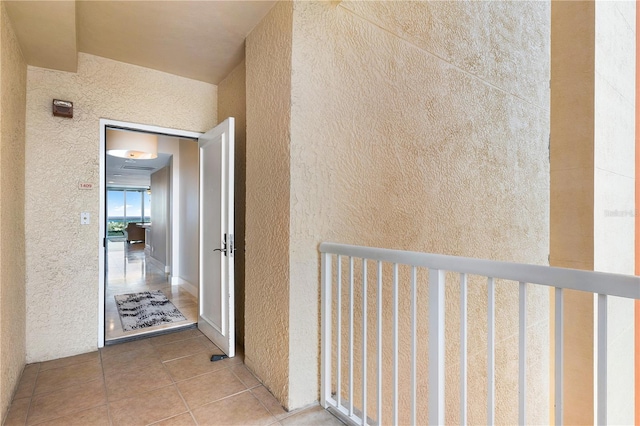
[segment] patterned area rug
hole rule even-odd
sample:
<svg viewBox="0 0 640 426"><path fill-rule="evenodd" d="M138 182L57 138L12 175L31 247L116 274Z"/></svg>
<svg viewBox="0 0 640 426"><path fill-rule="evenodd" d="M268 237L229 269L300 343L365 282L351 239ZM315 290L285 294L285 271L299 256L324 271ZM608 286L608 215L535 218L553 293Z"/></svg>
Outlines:
<svg viewBox="0 0 640 426"><path fill-rule="evenodd" d="M116 295L115 298L124 332L173 322L187 320L180 312L166 297L160 290L151 292L144 292L129 294Z"/></svg>

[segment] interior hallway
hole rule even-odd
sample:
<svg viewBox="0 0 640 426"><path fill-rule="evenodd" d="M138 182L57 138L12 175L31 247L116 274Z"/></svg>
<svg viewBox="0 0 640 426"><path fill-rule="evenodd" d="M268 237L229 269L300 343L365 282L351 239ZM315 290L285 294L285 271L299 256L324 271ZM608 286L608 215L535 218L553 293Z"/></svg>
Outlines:
<svg viewBox="0 0 640 426"><path fill-rule="evenodd" d="M182 327L186 325L197 323L198 299L179 285L173 286L169 284L167 274L153 263L149 261L144 249L144 243L126 243L123 238L110 238L107 244L105 285L106 289L105 300L105 341L123 338L128 338L150 332ZM122 326L114 297L114 295L161 290L185 317L185 321L176 322L124 332Z"/></svg>
<svg viewBox="0 0 640 426"><path fill-rule="evenodd" d="M210 361L210 355L223 353L195 328L109 346L95 352L26 366L5 422L5 426L22 425L189 425L342 425L339 421L317 405L290 413L286 412L269 392L244 365L241 351L236 357L214 362Z"/></svg>

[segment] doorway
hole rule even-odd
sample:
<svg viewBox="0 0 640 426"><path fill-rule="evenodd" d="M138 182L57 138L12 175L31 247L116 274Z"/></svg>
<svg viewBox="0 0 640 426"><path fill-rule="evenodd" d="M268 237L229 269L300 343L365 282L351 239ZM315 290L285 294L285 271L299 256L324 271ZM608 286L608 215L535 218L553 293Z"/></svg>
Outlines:
<svg viewBox="0 0 640 426"><path fill-rule="evenodd" d="M101 151L100 232L101 238L100 263L98 345L102 348L106 343L128 339L145 334L197 324L198 304L198 236L197 232L198 214L198 138L200 133L102 119L101 124ZM158 159L127 161L106 155L107 129L115 129L140 132L158 135ZM157 304L155 297L158 292L162 293L184 318L156 326L137 328L126 323L126 303L142 293L151 293L149 304ZM196 164L187 164L190 160Z"/></svg>

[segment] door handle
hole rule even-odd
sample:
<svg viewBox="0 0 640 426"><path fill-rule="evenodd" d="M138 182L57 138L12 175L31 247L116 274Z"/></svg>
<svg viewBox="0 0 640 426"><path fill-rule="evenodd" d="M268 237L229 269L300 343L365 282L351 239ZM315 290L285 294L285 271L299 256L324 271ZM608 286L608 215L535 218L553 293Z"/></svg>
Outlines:
<svg viewBox="0 0 640 426"><path fill-rule="evenodd" d="M223 243L223 248L218 248L213 250L214 252L218 251L222 252L226 257L227 255L227 237L225 233Z"/></svg>

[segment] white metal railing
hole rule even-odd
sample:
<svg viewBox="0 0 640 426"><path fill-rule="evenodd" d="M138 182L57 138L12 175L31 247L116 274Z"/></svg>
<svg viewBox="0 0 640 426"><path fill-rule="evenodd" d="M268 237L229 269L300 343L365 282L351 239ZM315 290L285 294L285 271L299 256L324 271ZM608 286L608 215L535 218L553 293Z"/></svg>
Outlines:
<svg viewBox="0 0 640 426"><path fill-rule="evenodd" d="M398 392L399 380L399 265L410 270L409 326L410 330L409 383L409 423L416 425L418 352L419 348L417 294L420 288L417 277L419 268L428 269L428 420L430 424L445 424L445 273L459 273L460 286L460 424L467 424L467 332L468 276L485 277L487 285L487 424L495 424L495 296L496 280L506 280L519 283L519 338L518 415L520 424L525 424L526 415L527 293L530 283L555 288L555 372L555 425L563 424L563 290L568 289L597 293L597 424L607 423L607 351L607 296L640 299L640 278L631 276L432 254L327 243L320 244L321 258L321 331L321 403L354 424L381 424L383 406L391 407L391 424L398 424L399 408ZM383 394L383 336L383 299L384 283L383 264L390 264L392 268L390 280L392 286L391 331L391 391ZM375 362L375 390L370 390L368 368ZM374 393L376 411L370 414L368 396ZM369 342L369 324L376 326L375 342ZM368 264L376 266L375 278L368 271ZM369 346L375 347L375 357L368 357ZM374 291L377 296L375 301L369 302L368 295ZM356 274L360 291L355 292ZM362 269L355 269L355 259ZM353 392L359 393L356 404ZM359 360L355 359L355 351L359 351ZM362 329L354 330L357 322ZM376 286L368 289L370 281ZM361 306L354 306L357 298ZM343 271L343 262L349 270ZM361 340L356 348L355 340Z"/></svg>

